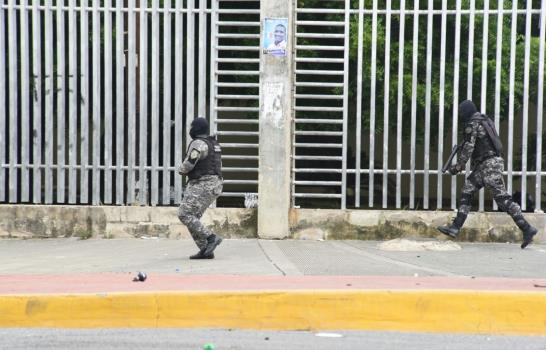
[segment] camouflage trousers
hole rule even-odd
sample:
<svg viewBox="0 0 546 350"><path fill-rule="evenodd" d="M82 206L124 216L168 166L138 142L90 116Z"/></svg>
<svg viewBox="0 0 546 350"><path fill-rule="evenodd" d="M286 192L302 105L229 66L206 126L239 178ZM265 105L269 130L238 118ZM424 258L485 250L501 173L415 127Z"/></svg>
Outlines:
<svg viewBox="0 0 546 350"><path fill-rule="evenodd" d="M504 160L500 157L492 157L478 164L467 179L463 187L459 209L460 214L467 215L471 209L471 205L473 194L485 186L492 191L494 199L501 210L507 212L519 226L517 220L523 218L521 209L519 205L513 201L511 195L507 192L502 174L504 167Z"/></svg>
<svg viewBox="0 0 546 350"><path fill-rule="evenodd" d="M207 175L197 179L189 181L185 190L183 199L178 211L178 216L181 222L185 224L193 238L199 249L205 249L207 242L207 237L213 233L201 223L200 219L205 211L219 196L222 192L223 184L223 179L215 175Z"/></svg>

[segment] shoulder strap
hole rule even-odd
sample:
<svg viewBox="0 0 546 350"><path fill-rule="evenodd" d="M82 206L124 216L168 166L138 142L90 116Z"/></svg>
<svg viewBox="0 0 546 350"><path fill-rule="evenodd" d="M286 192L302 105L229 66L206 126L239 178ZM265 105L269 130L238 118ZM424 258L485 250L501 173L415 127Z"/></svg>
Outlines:
<svg viewBox="0 0 546 350"><path fill-rule="evenodd" d="M488 118L484 115L483 115L479 112L477 112L475 113L471 116L469 120L476 120L483 121L485 119L490 119Z"/></svg>
<svg viewBox="0 0 546 350"><path fill-rule="evenodd" d="M481 121L482 126L483 126L490 138L496 151L500 155L502 154L503 150L502 144L495 128L494 122L488 117L483 115L483 119Z"/></svg>

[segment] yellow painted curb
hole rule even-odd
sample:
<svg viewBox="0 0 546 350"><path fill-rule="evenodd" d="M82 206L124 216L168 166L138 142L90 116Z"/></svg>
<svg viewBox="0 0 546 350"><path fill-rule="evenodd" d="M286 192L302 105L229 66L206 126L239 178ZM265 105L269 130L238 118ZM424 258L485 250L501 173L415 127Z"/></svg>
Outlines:
<svg viewBox="0 0 546 350"><path fill-rule="evenodd" d="M538 292L450 291L386 291L382 290L342 291L327 290L323 291L246 291L212 292L169 292L51 295L24 295L0 296L0 327L56 327L73 328L118 327L147 327L222 328L285 330L324 330L329 329L410 331L427 332L546 335L546 293Z"/></svg>

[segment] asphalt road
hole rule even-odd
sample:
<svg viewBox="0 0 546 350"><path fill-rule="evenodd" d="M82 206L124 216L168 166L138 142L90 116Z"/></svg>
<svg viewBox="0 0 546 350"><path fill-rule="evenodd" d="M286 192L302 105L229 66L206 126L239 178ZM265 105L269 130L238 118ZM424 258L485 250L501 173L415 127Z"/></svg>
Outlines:
<svg viewBox="0 0 546 350"><path fill-rule="evenodd" d="M418 350L454 349L477 350L546 350L546 337L526 337L412 333L387 332L333 331L317 333L305 331L289 332L222 330L210 330L206 329L192 330L164 329L107 329L85 330L47 329L0 329L0 349L50 349L61 350L68 349L94 349L111 350L132 349L176 349L180 350L191 349L203 349L205 344L213 344L216 350L248 350L252 349L269 350L300 350L304 349L323 350L329 349Z"/></svg>

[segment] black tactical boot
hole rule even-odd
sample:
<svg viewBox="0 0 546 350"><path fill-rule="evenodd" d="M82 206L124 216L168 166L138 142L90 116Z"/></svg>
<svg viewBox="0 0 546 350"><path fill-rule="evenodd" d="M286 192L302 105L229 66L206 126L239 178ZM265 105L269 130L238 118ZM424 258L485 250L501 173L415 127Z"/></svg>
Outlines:
<svg viewBox="0 0 546 350"><path fill-rule="evenodd" d="M460 229L464 223L466 219L467 215L462 213L457 213L457 215L454 219L452 224L448 226L441 226L437 227L438 230L444 234L452 238L456 238L458 234Z"/></svg>
<svg viewBox="0 0 546 350"><path fill-rule="evenodd" d="M514 216L514 218L516 224L521 230L523 234L523 240L521 245L521 249L523 249L530 244L533 240L534 235L536 235L538 231L535 227L531 226L521 215Z"/></svg>
<svg viewBox="0 0 546 350"><path fill-rule="evenodd" d="M211 251L210 255L205 253L206 248L203 248L197 253L188 257L191 259L214 259L214 255Z"/></svg>
<svg viewBox="0 0 546 350"><path fill-rule="evenodd" d="M209 255L213 253L217 246L221 243L223 239L215 234L212 234L207 237L207 245L204 250L204 255Z"/></svg>
<svg viewBox="0 0 546 350"><path fill-rule="evenodd" d="M537 229L529 225L529 229L523 232L523 241L521 245L521 249L523 249L533 241L534 234L535 235L536 235L538 231Z"/></svg>

